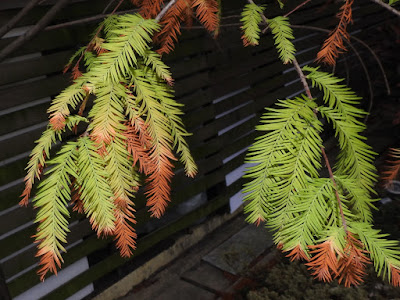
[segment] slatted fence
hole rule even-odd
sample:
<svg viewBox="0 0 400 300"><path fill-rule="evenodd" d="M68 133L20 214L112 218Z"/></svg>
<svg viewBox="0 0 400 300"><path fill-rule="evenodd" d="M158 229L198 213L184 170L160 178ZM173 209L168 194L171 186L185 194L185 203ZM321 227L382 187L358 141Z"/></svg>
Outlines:
<svg viewBox="0 0 400 300"><path fill-rule="evenodd" d="M135 257L130 261L120 258L110 239L97 239L86 220L77 214L72 216L65 263L59 275L48 278L44 283L40 283L36 271L35 249L31 237L35 232L33 221L35 213L31 206L22 209L17 205L23 186L24 169L30 152L47 123L46 110L52 98L70 81L61 71L68 58L78 47L87 43L89 35L96 26L96 22L82 22L66 27L55 25L101 15L109 0L82 0L71 2L56 18L54 22L0 65L0 237L1 241L0 254L2 293L16 299L79 299L100 291L124 274L167 245L173 235L221 209L227 209L230 199L233 210L241 198L243 163L246 149L257 135L254 129L264 108L271 105L279 98L293 97L302 91L295 72L278 60L271 38L267 36L259 47L245 48L241 44L239 26L231 24L237 22L239 18L224 18L220 34L215 40L202 30L195 28L185 31L173 54L165 57L176 80L175 88L177 101L185 104L184 123L193 134L189 139L190 148L199 166L199 175L194 179L187 179L178 165L173 183L172 203L165 217L155 221L150 220L143 198L139 197L136 203L139 239ZM340 6L317 0L295 13L291 19L292 23L329 28L337 22L333 17ZM373 4L362 0L356 2L354 8L354 24L350 29L363 37L368 37L368 29L391 17ZM306 30L295 30L297 57L301 63L312 63L319 46L325 36ZM0 50L12 42L22 32L37 22L55 1L47 1L34 9L18 24L18 28L0 40ZM26 4L25 0L0 1L0 26L4 24ZM238 15L245 1L223 1L223 16ZM272 1L267 8L267 14L272 17L280 12ZM121 10L132 10L127 0Z"/></svg>

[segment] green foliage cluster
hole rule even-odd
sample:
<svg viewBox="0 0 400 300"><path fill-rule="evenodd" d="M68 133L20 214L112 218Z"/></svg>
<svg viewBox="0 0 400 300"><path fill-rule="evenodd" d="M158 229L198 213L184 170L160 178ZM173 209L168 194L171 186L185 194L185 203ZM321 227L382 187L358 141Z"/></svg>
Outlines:
<svg viewBox="0 0 400 300"><path fill-rule="evenodd" d="M147 19L135 14L108 17L102 24L103 38L96 36L88 48L80 48L70 61L70 65L77 60L74 72L79 73L74 82L56 97L49 108L50 124L31 153L31 159L27 167L28 173L26 177L25 205L35 179L39 179L50 153L50 149L57 139L62 140L63 132L75 129L79 123L86 123L87 128L78 138L65 144L52 160L47 162L48 168L33 200L34 207L38 209L36 220L38 224L38 232L36 236L42 268L40 272L42 280L48 270L56 271L55 264L60 264L68 230L69 204L73 193L78 200L77 208L85 213L98 233L121 235L121 229L131 232L130 225L134 222L129 211L133 210L131 200L139 186L138 179L139 166L152 179L152 186L147 193L152 214L158 217L163 213L169 195L167 186L172 175L170 160L176 160L172 154L174 148L179 155L186 173L192 177L198 170L184 138L189 135L184 128L181 118L181 106L173 99L172 78L167 66L162 62L159 55L150 48L152 37L160 28L156 21ZM136 130L141 133L138 139L143 143L136 147L142 147L148 161L145 165L138 166L128 150L127 128L137 126L143 124ZM86 117L82 117L78 111L79 104L84 109L88 100L94 102ZM81 57L87 70L83 74L77 71ZM130 255L130 249L121 247L122 255ZM151 145L146 144L143 138L146 134ZM134 248L134 244L129 239L127 247Z"/></svg>
<svg viewBox="0 0 400 300"><path fill-rule="evenodd" d="M376 200L371 197L377 177L373 161L376 153L364 142L365 138L361 134L365 127L361 120L366 115L364 111L357 107L360 99L354 92L342 84L342 80L316 68L305 66L302 70L298 70L299 74L322 92L322 99L311 99L304 95L294 99L278 100L274 108L267 108L261 119L261 123L256 128L261 134L249 149L245 162L250 164L244 176L248 181L243 188L247 222L259 224L265 220L267 227L275 231L274 240L284 251L291 251L290 255L294 258L301 258L312 261L308 264L315 271L314 275L323 280L331 280L331 274L342 279L346 277L346 285L357 284L364 273L365 263L369 259L363 257L365 252L374 263L377 274L392 280L393 285L398 285L400 265L400 249L397 242L387 240L385 235L373 228L371 209L375 208L373 204ZM283 63L293 62L299 67L294 55L295 49L291 41L293 37L287 18L277 17L268 20L279 55ZM323 145L322 132L329 123L333 127L338 143L339 153L332 171ZM252 15L248 14L248 18L244 20L247 24L258 24L259 17L249 20ZM329 177L323 177L322 159L328 169ZM359 259L358 264L351 260L346 264L345 260L353 255ZM332 253L333 259L324 258L325 253Z"/></svg>

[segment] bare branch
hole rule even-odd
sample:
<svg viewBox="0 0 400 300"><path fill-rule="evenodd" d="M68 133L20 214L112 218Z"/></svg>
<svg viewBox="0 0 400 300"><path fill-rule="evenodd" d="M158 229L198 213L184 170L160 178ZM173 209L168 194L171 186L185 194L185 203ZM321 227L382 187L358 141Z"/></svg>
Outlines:
<svg viewBox="0 0 400 300"><path fill-rule="evenodd" d="M32 0L26 4L24 8L20 11L10 20L4 25L0 28L0 38L2 37L8 32L15 27L16 24L33 8L42 0Z"/></svg>
<svg viewBox="0 0 400 300"><path fill-rule="evenodd" d="M177 0L171 0L161 11L156 17L155 19L157 22L161 20L161 19L174 4L175 4Z"/></svg>
<svg viewBox="0 0 400 300"><path fill-rule="evenodd" d="M3 49L0 53L0 62L4 60L7 56L15 51L28 41L30 40L46 26L56 15L70 0L59 0L40 20L36 25L24 34L19 37Z"/></svg>
<svg viewBox="0 0 400 300"><path fill-rule="evenodd" d="M400 17L400 11L397 10L388 4L380 0L370 0L378 4L379 5L380 5L384 8L388 10L394 14Z"/></svg>

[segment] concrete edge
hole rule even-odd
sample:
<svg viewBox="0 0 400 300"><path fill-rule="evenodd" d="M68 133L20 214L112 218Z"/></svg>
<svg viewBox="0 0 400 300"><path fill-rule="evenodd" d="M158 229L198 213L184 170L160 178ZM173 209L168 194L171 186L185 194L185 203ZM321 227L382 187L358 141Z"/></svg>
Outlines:
<svg viewBox="0 0 400 300"><path fill-rule="evenodd" d="M160 253L132 272L93 298L95 300L113 300L125 296L135 286L147 279L154 274L160 269L178 257L190 248L202 240L206 236L225 223L243 212L241 207L231 214L226 214L219 216L215 216L200 225L193 226L191 234L185 234L177 239L174 245Z"/></svg>

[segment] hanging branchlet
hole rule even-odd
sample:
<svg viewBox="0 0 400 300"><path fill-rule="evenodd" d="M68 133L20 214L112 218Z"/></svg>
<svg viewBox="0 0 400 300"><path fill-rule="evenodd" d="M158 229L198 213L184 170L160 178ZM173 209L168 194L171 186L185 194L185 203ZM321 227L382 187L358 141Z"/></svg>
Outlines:
<svg viewBox="0 0 400 300"><path fill-rule="evenodd" d="M268 24L274 37L275 44L279 54L279 58L281 59L284 64L291 63L294 59L294 54L296 51L294 46L291 40L294 39L293 32L290 26L289 19L288 17L279 16L268 20Z"/></svg>
<svg viewBox="0 0 400 300"><path fill-rule="evenodd" d="M303 95L294 99L279 100L274 108L268 108L256 129L262 133L249 149L246 160L250 165L244 177L250 180L243 187L247 222L258 224L264 220L267 226L275 231L274 240L278 247L287 253L291 260L298 259L304 260L315 278L327 282L337 278L339 282L347 286L360 284L365 273L365 267L372 261L378 274L395 285L399 284L400 249L397 242L386 240L384 235L372 228L372 218L371 209L375 200L370 197L377 178L373 160L376 154L364 141L362 133L366 126L360 120L366 113L357 107L360 99L353 91L341 84L342 80L332 75L307 66L302 70L294 56L295 49L290 40L293 38L288 20L280 17L269 19L262 15L272 30L274 38L280 57L285 64L292 61L308 96ZM339 147L335 168L332 168L323 146L321 135L323 127L332 123ZM351 3L348 2L341 15L343 24L351 21ZM313 99L307 81L311 82L313 87L319 88L324 95L320 99ZM329 172L329 178L321 177L322 157ZM259 23L259 15L253 16L248 13L248 18L252 17L254 25ZM329 121L323 126L321 119Z"/></svg>
<svg viewBox="0 0 400 300"><path fill-rule="evenodd" d="M167 66L162 62L159 54L152 50L150 44L161 27L156 20L146 19L138 14L117 16L111 15L100 25L89 45L78 50L68 63L66 69L72 69L74 82L53 100L48 110L50 121L48 127L33 150L28 165L21 205L27 205L34 182L40 180L52 147L57 140L62 140L62 134L67 131L74 131L79 123L87 123L87 128L75 141L67 143L47 164L52 166L45 175L33 200L34 207L39 210L35 222L39 224L35 239L38 244L38 254L40 261L39 275L43 281L49 271L55 273L61 266L68 228L69 209L85 214L98 235L113 235L122 256L127 257L131 256L136 245L134 197L139 188L139 172L147 176L145 190L149 211L153 217L161 218L170 200L171 184L176 153L183 165L186 174L192 178L198 171L185 139L189 134L185 129L181 118L182 106L173 99L172 76ZM217 22L213 15L217 13L212 0L191 2L191 8L196 7L199 19L209 28L215 30ZM159 20L165 14L160 12L163 1L132 1L136 4L143 4L142 13ZM87 102L94 100L89 113L85 112ZM176 11L178 4L173 1L167 6ZM82 58L85 65L80 64Z"/></svg>
<svg viewBox="0 0 400 300"><path fill-rule="evenodd" d="M329 37L324 41L322 48L317 55L317 61L325 63L331 65L335 65L338 57L340 53L347 51L347 50L344 44L344 40L349 40L349 34L347 28L348 24L352 22L352 5L355 0L346 0L337 16L339 20L337 27L331 32Z"/></svg>
<svg viewBox="0 0 400 300"><path fill-rule="evenodd" d="M250 45L255 46L259 44L260 35L261 31L260 27L259 27L262 21L262 17L261 16L265 10L265 6L259 6L253 3L250 3L245 6L241 15L241 19L240 21L244 24L240 27L243 31L242 39L245 47Z"/></svg>

